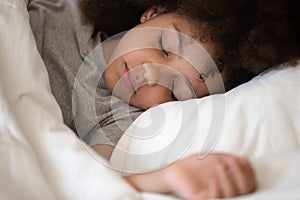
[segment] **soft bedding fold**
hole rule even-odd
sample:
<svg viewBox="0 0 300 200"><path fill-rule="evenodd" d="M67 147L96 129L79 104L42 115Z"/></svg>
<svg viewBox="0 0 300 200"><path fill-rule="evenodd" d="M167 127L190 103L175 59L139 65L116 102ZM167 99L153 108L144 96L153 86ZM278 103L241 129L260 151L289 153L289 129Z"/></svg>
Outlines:
<svg viewBox="0 0 300 200"><path fill-rule="evenodd" d="M25 1L17 0L1 0L0 5L0 53L0 95L0 164L0 199L117 199L124 198L135 199L139 196L122 178L107 166L105 161L95 154L77 138L73 132L63 124L61 112L50 90L47 73L43 62L37 51L34 39L30 29Z"/></svg>

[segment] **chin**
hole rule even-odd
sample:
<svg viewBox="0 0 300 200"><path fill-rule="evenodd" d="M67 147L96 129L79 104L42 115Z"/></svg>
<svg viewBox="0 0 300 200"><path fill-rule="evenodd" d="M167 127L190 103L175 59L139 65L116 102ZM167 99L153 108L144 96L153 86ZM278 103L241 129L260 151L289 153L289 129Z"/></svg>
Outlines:
<svg viewBox="0 0 300 200"><path fill-rule="evenodd" d="M142 102L138 102L131 100L129 102L130 106L131 105L138 108L145 110L149 109L151 106L149 106L146 104Z"/></svg>
<svg viewBox="0 0 300 200"><path fill-rule="evenodd" d="M134 102L134 100L130 100L129 103L130 105L140 108L144 110L146 110L150 109L150 108L158 105L163 103L171 101L172 100L163 100L154 102L144 101L138 101L137 103L136 99Z"/></svg>

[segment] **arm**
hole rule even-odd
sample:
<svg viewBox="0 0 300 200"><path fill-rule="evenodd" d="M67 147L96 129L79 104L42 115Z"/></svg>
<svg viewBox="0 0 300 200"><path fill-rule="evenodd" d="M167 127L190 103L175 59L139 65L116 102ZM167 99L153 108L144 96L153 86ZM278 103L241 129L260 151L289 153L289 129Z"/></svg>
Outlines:
<svg viewBox="0 0 300 200"><path fill-rule="evenodd" d="M168 167L152 172L125 177L126 180L139 191L162 193L175 193L179 196L186 199L226 198L246 194L255 191L256 186L255 175L250 163L246 159L224 154L211 154L203 159L200 159L197 154L176 162Z"/></svg>

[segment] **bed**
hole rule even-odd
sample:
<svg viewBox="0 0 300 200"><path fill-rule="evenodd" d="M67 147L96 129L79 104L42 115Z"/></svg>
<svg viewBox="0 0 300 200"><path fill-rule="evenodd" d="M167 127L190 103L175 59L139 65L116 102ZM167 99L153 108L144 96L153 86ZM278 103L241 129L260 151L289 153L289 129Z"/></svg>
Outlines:
<svg viewBox="0 0 300 200"><path fill-rule="evenodd" d="M136 192L114 169L130 172L148 171L170 163L179 158L195 153L204 156L209 152L226 152L250 157L257 174L259 186L255 193L235 198L244 200L253 199L300 199L300 176L298 172L300 167L300 65L293 67L284 65L256 77L249 82L224 94L181 102L167 103L150 109L137 119L120 140L114 152L110 163L106 162L79 139L63 122L61 111L50 91L47 71L37 49L29 24L26 2L22 0L1 0L0 5L0 162L0 199L156 199L179 199L172 195L162 195ZM149 137L138 136L141 130L151 133ZM154 120L158 115L163 117L161 123ZM188 132L192 137L185 137Z"/></svg>

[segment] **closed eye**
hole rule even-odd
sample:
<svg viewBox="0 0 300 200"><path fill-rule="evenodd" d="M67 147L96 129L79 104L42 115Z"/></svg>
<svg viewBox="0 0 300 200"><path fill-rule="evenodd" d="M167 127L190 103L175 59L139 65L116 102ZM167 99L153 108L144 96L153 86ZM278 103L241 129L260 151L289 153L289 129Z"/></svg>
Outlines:
<svg viewBox="0 0 300 200"><path fill-rule="evenodd" d="M163 40L161 39L163 39L161 35L158 40L158 44L161 51L165 56L169 56L169 54L165 49L163 44Z"/></svg>
<svg viewBox="0 0 300 200"><path fill-rule="evenodd" d="M179 101L178 100L175 95L174 90L175 86L175 82L173 79L170 92L171 98L175 100L175 101Z"/></svg>

